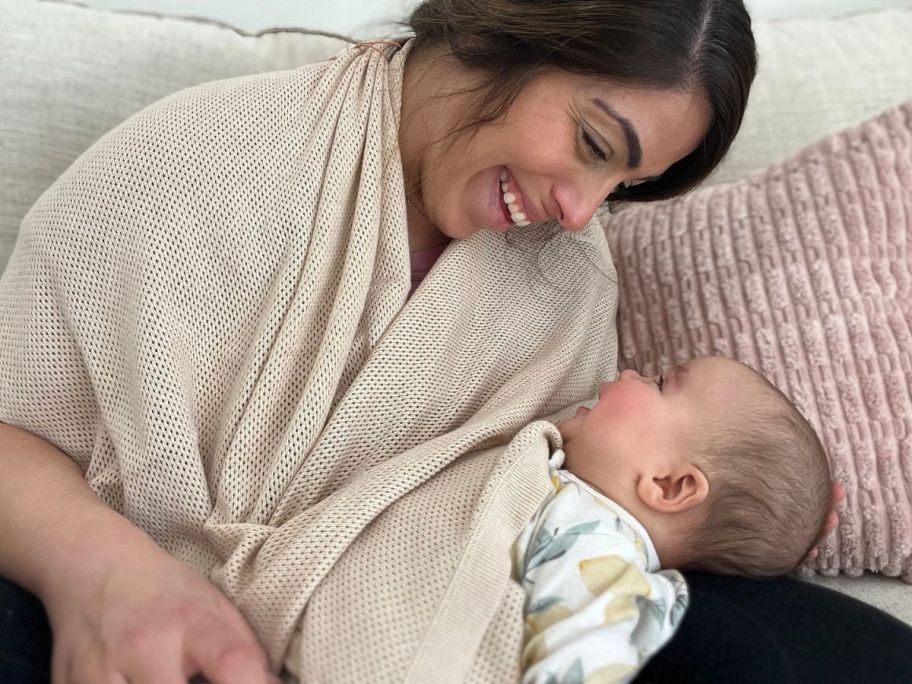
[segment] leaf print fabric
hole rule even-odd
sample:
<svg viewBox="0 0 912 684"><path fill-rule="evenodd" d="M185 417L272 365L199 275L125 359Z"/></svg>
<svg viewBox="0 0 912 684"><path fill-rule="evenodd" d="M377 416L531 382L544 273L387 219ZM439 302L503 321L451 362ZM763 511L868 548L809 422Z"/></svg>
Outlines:
<svg viewBox="0 0 912 684"><path fill-rule="evenodd" d="M532 570L542 564L561 557L570 549L580 536L588 533L595 529L599 523L598 519L576 525L564 532L560 532L558 527L552 533L543 528L538 537L538 546L527 566L527 572Z"/></svg>
<svg viewBox="0 0 912 684"><path fill-rule="evenodd" d="M524 684L597 684L631 681L649 658L670 640L686 609L688 600L686 583L678 571L660 569L657 553L646 530L625 510L565 470L556 469L552 458L551 478L555 490L514 544L515 576L526 592L525 623L525 643L522 659Z"/></svg>
<svg viewBox="0 0 912 684"><path fill-rule="evenodd" d="M579 572L582 580L591 594L598 595L611 588L615 594L624 595L640 593L649 596L649 587L643 575L637 567L618 555L610 555L579 561Z"/></svg>

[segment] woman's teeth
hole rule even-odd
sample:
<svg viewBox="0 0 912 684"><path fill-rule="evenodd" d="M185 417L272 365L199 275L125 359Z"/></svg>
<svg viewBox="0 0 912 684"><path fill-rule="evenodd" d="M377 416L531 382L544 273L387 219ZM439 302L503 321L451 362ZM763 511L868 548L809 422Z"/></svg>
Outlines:
<svg viewBox="0 0 912 684"><path fill-rule="evenodd" d="M522 227L530 225L530 222L525 214L521 211L519 206L516 202L516 197L509 189L507 182L507 175L505 171L500 171L500 177L503 200L510 212L511 218L515 225Z"/></svg>

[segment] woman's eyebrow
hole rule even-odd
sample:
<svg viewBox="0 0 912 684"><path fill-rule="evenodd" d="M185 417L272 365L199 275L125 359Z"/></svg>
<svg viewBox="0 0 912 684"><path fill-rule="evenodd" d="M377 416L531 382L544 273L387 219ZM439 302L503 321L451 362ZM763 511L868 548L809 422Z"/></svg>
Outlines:
<svg viewBox="0 0 912 684"><path fill-rule="evenodd" d="M599 98L593 98L592 101L595 105L619 124L624 134L626 140L628 151L628 156L627 167L631 169L638 168L640 164L642 155L641 147L639 137L635 129L630 121L618 113L603 100Z"/></svg>

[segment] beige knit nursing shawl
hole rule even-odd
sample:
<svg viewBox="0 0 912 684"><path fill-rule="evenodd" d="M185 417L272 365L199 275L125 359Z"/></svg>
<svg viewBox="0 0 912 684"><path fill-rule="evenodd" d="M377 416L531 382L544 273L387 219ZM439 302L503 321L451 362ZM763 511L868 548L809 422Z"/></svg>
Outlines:
<svg viewBox="0 0 912 684"><path fill-rule="evenodd" d="M407 48L355 47L331 61L294 70L208 84L173 95L133 117L85 153L40 200L24 221L18 246L0 287L0 420L25 427L57 444L77 461L97 494L153 536L165 549L209 577L242 608L277 666L284 663L304 681L507 681L518 677L522 592L510 578L509 547L547 492L546 447L559 438L551 424L532 421L595 395L597 381L615 374L615 277L601 231L592 227L577 235L532 229L505 236L485 232L452 244L408 303L410 280L402 173L397 144L401 79Z"/></svg>

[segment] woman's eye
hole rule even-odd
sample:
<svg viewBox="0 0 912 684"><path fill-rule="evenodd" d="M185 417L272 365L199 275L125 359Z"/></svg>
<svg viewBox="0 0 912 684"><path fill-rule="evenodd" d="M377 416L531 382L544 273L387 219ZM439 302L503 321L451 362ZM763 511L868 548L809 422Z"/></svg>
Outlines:
<svg viewBox="0 0 912 684"><path fill-rule="evenodd" d="M583 140L590 149L594 156L595 156L602 161L607 161L608 156L585 129L582 129Z"/></svg>

